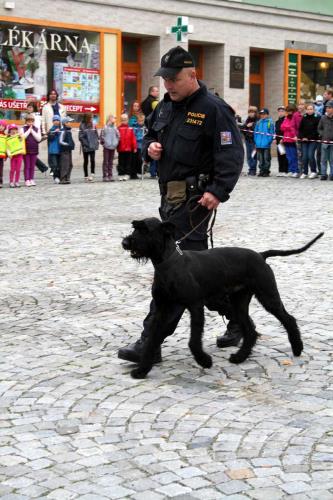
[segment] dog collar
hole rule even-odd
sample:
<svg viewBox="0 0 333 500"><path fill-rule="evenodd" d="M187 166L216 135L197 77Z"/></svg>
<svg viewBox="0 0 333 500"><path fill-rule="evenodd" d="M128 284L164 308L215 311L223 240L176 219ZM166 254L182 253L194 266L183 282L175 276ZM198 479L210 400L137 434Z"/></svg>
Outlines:
<svg viewBox="0 0 333 500"><path fill-rule="evenodd" d="M182 240L178 240L175 242L176 250L180 255L183 255L183 253L179 246L179 244L181 241Z"/></svg>

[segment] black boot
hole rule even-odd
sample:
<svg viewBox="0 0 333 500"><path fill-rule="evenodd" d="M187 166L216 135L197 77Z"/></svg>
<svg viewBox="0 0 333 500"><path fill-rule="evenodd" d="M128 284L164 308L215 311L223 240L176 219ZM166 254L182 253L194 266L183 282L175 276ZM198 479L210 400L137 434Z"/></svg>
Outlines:
<svg viewBox="0 0 333 500"><path fill-rule="evenodd" d="M142 337L135 342L118 350L118 358L134 363L139 363L142 353L144 345L145 339L146 338ZM154 364L158 363L162 361L161 351L161 347L160 345L156 351L155 350L153 361Z"/></svg>
<svg viewBox="0 0 333 500"><path fill-rule="evenodd" d="M242 333L239 325L232 320L230 320L227 326L227 330L223 336L217 337L216 341L217 347L221 348L233 346L237 346L242 338ZM256 327L255 323L253 321L250 317L250 321L255 331L256 331ZM260 335L256 332L256 335L258 336Z"/></svg>
<svg viewBox="0 0 333 500"><path fill-rule="evenodd" d="M217 347L222 348L233 346L237 346L241 340L242 338L242 332L240 327L238 324L231 320L227 325L227 329L223 336L217 337L216 342Z"/></svg>

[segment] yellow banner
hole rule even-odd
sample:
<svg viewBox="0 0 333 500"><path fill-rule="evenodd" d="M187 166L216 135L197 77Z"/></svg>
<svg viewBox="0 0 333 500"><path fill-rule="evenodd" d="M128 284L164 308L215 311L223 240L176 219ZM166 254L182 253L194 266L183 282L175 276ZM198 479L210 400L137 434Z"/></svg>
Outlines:
<svg viewBox="0 0 333 500"><path fill-rule="evenodd" d="M0 157L2 157L6 155L7 151L7 139L6 135L4 135L0 134Z"/></svg>
<svg viewBox="0 0 333 500"><path fill-rule="evenodd" d="M13 136L7 136L7 148L11 157L14 156L21 154L25 154L26 152L25 145L25 141L23 137L18 134L17 134Z"/></svg>

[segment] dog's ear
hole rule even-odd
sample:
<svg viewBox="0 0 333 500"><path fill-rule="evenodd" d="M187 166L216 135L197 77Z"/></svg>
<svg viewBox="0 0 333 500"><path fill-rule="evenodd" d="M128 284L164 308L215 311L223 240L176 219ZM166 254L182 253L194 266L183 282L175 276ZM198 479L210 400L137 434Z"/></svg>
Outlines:
<svg viewBox="0 0 333 500"><path fill-rule="evenodd" d="M162 228L164 233L172 237L173 238L175 238L175 233L176 227L172 222L168 221L162 223Z"/></svg>
<svg viewBox="0 0 333 500"><path fill-rule="evenodd" d="M144 220L133 220L132 223L132 227L135 229L141 230L145 230L147 231L148 229Z"/></svg>

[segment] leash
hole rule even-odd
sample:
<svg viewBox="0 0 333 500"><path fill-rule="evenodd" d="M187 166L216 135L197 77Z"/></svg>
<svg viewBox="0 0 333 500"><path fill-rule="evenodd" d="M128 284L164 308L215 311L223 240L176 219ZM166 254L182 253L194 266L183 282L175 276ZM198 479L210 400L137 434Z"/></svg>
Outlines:
<svg viewBox="0 0 333 500"><path fill-rule="evenodd" d="M208 219L213 215L212 221L208 230L198 234L208 234L210 237L210 242L213 249L213 227L216 219L216 215L217 209L209 210L207 215L193 228L191 213L192 214L199 208L200 208L198 204L191 209L189 208L191 203L195 200L199 199L203 196L199 195L194 195L187 201L186 206L188 209L190 216L190 222L192 229L187 233L175 242L177 252L181 255L183 255L183 253L179 246L179 244L194 232Z"/></svg>
<svg viewBox="0 0 333 500"><path fill-rule="evenodd" d="M211 220L209 229L207 230L207 234L209 235L211 246L211 248L214 248L213 235L213 229L215 222L217 213L217 209L214 209L213 214L212 220Z"/></svg>

